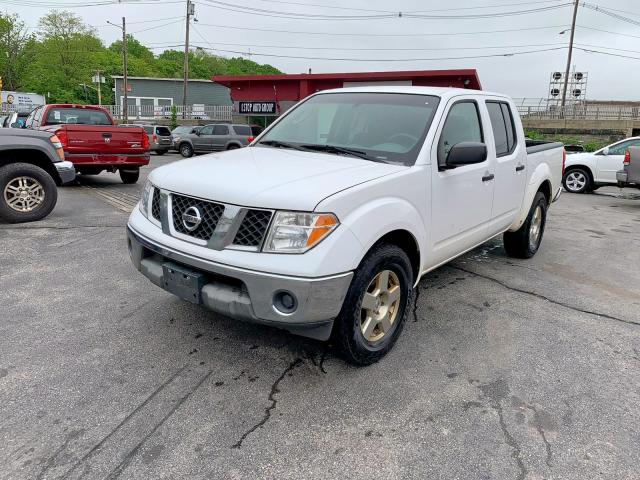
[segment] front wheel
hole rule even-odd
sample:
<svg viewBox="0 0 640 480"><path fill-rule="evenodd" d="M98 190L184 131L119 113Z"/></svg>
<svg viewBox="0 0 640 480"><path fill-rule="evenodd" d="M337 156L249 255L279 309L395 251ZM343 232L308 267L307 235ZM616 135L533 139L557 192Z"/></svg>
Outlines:
<svg viewBox="0 0 640 480"><path fill-rule="evenodd" d="M504 247L508 255L515 258L532 258L538 250L541 243L546 223L547 203L546 198L542 192L537 192L529 213L523 225L516 232L505 232L503 237Z"/></svg>
<svg viewBox="0 0 640 480"><path fill-rule="evenodd" d="M156 155L161 156L165 154L169 150L158 150L157 152L156 150Z"/></svg>
<svg viewBox="0 0 640 480"><path fill-rule="evenodd" d="M396 245L380 244L367 255L356 271L335 326L333 335L340 354L349 362L355 365L364 366L375 363L390 351L403 329L412 295L413 277L411 265L407 254Z"/></svg>
<svg viewBox="0 0 640 480"><path fill-rule="evenodd" d="M584 193L590 191L592 188L591 178L588 172L583 169L575 168L566 172L562 181L564 188L571 193Z"/></svg>
<svg viewBox="0 0 640 480"><path fill-rule="evenodd" d="M131 169L120 169L119 172L121 179L124 184L133 184L138 181L140 172L139 168L133 168Z"/></svg>
<svg viewBox="0 0 640 480"><path fill-rule="evenodd" d="M13 163L0 168L0 219L10 223L29 222L39 220L47 216L55 207L57 200L57 187L52 177L44 170L34 165L23 163Z"/></svg>

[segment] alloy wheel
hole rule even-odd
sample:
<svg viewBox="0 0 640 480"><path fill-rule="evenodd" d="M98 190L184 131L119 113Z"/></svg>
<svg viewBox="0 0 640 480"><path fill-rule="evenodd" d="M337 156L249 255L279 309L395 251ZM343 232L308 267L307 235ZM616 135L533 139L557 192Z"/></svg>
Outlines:
<svg viewBox="0 0 640 480"><path fill-rule="evenodd" d="M33 211L43 203L45 196L44 188L38 181L31 177L25 176L21 176L15 178L8 182L4 189L4 199L8 206L14 210L21 213L25 213Z"/></svg>
<svg viewBox="0 0 640 480"><path fill-rule="evenodd" d="M376 275L369 285L362 299L360 328L364 339L369 342L374 343L379 341L393 330L398 316L401 299L401 291L400 282L397 274L390 270L383 270Z"/></svg>

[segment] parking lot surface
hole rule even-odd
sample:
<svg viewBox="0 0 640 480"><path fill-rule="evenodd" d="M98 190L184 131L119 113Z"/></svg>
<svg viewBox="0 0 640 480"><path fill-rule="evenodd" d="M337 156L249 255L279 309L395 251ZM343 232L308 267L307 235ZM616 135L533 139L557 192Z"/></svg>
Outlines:
<svg viewBox="0 0 640 480"><path fill-rule="evenodd" d="M123 185L115 174L82 178L78 184L61 188L58 206L45 221L22 225L0 225L0 479L192 478L197 479L291 478L542 479L640 479L640 196L629 190L603 188L593 195L563 195L551 209L541 250L532 260L507 259L499 238L428 274L421 282L409 322L391 354L370 368L353 368L334 356L330 347L273 329L220 317L179 299L152 285L130 265L123 228L150 170L179 156L153 157L137 185Z"/></svg>

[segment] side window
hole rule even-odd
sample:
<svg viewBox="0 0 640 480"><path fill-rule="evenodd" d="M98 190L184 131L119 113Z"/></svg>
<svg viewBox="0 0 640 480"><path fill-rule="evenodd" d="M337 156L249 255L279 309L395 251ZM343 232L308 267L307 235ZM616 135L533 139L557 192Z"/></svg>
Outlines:
<svg viewBox="0 0 640 480"><path fill-rule="evenodd" d="M227 135L229 134L229 130L228 126L224 125L215 125L213 128L213 135Z"/></svg>
<svg viewBox="0 0 640 480"><path fill-rule="evenodd" d="M26 127L29 128L33 128L38 126L34 124L35 118L37 114L37 112L41 109L37 108L30 113L25 122Z"/></svg>
<svg viewBox="0 0 640 480"><path fill-rule="evenodd" d="M466 142L483 142L482 129L478 109L475 101L462 101L453 105L449 111L440 138L438 145L438 161L439 165L444 165L448 154L453 146L459 143Z"/></svg>
<svg viewBox="0 0 640 480"><path fill-rule="evenodd" d="M199 130L200 135L212 135L214 127L212 126L204 126Z"/></svg>
<svg viewBox="0 0 640 480"><path fill-rule="evenodd" d="M501 107L506 127L509 152L513 151L516 145L517 141L517 137L515 127L515 122L514 122L510 107L507 103L501 103Z"/></svg>
<svg viewBox="0 0 640 480"><path fill-rule="evenodd" d="M486 104L490 119L496 146L496 154L498 157L510 154L514 150L516 141L515 126L508 104L501 102L487 101Z"/></svg>
<svg viewBox="0 0 640 480"><path fill-rule="evenodd" d="M509 150L506 127L500 103L494 102L486 102L486 104L489 115L495 142L496 156L503 156L509 153Z"/></svg>
<svg viewBox="0 0 640 480"><path fill-rule="evenodd" d="M609 155L624 155L627 149L632 146L636 146L640 145L640 140L630 140L621 143L613 147L609 147Z"/></svg>

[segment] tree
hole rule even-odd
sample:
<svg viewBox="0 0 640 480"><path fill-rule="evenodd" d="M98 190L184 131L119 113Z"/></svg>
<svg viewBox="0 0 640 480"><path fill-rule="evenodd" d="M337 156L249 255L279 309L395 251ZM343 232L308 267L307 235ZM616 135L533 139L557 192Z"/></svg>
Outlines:
<svg viewBox="0 0 640 480"><path fill-rule="evenodd" d="M0 74L3 80L3 88L7 90L16 90L21 86L26 69L33 56L35 43L35 39L33 35L29 33L23 21L21 21L17 15L4 15L0 14L0 51L5 52L4 56L0 55Z"/></svg>

